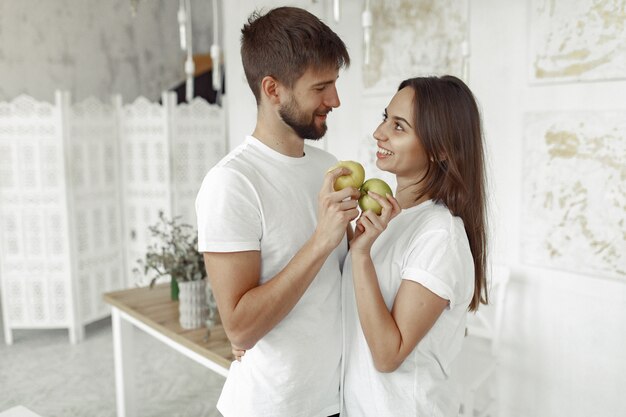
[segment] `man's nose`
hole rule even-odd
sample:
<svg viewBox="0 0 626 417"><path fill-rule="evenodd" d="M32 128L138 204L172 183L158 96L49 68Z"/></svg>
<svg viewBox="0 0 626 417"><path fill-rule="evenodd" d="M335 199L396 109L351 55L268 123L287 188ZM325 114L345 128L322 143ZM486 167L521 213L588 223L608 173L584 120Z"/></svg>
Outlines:
<svg viewBox="0 0 626 417"><path fill-rule="evenodd" d="M336 108L340 106L341 103L339 99L337 90L335 86L333 86L326 98L324 104L328 107Z"/></svg>

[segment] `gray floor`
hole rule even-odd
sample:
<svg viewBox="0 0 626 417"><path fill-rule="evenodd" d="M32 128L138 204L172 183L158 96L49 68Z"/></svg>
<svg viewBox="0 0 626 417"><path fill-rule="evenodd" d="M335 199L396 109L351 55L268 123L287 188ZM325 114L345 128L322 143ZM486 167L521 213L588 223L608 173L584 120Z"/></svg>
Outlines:
<svg viewBox="0 0 626 417"><path fill-rule="evenodd" d="M115 404L114 369L111 326L109 318L87 326L85 341L76 345L70 345L67 330L23 330L14 332L14 344L8 347L0 337L0 412L21 404L44 417L112 417L116 415ZM220 415L214 407L225 379L192 361L158 341L135 329L135 351L137 399L139 417L175 416L181 417L194 416L212 417Z"/></svg>

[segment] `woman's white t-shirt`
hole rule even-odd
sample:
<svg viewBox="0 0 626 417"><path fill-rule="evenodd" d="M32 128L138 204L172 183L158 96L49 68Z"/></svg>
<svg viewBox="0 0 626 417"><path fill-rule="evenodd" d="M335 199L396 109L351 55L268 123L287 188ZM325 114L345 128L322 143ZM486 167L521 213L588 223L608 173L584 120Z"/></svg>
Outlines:
<svg viewBox="0 0 626 417"><path fill-rule="evenodd" d="M300 158L289 157L275 151L251 136L224 158L206 175L196 200L198 223L198 249L202 252L231 252L261 250L261 285L280 272L313 234L317 224L317 198L327 170L338 161L326 151L305 145L305 155ZM302 297L287 316L248 351L240 362L233 362L217 406L218 410L227 417L325 417L339 412L339 393L341 342L341 304L340 292L341 266L347 251L346 238L330 255Z"/></svg>
<svg viewBox="0 0 626 417"><path fill-rule="evenodd" d="M430 200L405 210L390 222L387 228L375 241L371 251L381 291L388 309L392 308L398 289L403 279L417 282L439 296L449 301L449 306L398 369L390 373L382 373L376 370L360 324L355 299L352 275L351 254L347 255L342 278L342 293L344 344L343 384L344 408L341 417L382 417L401 416L438 417L458 415L459 407L457 391L449 377L450 365L459 352L463 341L467 310L474 288L474 270L473 261L462 219L453 216L446 207Z"/></svg>

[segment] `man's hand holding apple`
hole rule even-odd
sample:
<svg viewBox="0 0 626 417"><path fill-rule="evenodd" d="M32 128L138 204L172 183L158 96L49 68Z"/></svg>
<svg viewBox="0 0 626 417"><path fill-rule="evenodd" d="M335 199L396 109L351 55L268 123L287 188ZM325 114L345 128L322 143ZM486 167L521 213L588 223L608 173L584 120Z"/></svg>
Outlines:
<svg viewBox="0 0 626 417"><path fill-rule="evenodd" d="M359 212L357 208L360 191L352 187L348 187L335 191L334 185L336 180L340 177L351 174L350 169L343 167L338 167L327 172L324 181L322 188L318 196L318 224L315 232L315 236L318 242L327 250L331 250L338 246L344 235L350 222L358 217Z"/></svg>

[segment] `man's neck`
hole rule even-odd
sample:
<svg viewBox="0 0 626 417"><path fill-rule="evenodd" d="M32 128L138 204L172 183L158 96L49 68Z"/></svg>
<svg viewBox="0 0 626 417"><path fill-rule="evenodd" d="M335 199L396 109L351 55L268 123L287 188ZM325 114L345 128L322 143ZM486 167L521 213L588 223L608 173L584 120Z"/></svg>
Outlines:
<svg viewBox="0 0 626 417"><path fill-rule="evenodd" d="M297 135L294 131L284 126L277 125L273 126L269 125L258 120L254 131L252 135L267 146L276 151L284 155L291 157L300 157L304 156L304 140Z"/></svg>

